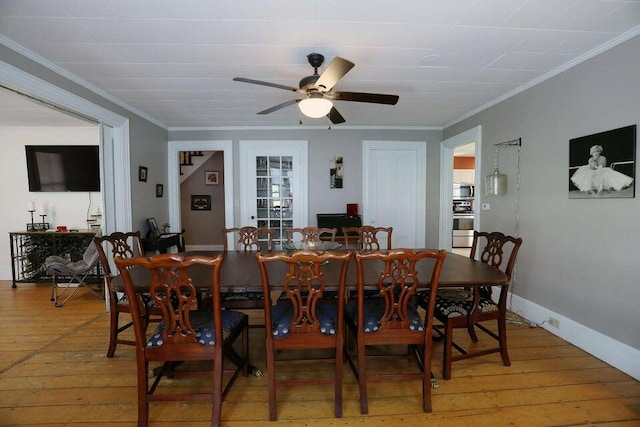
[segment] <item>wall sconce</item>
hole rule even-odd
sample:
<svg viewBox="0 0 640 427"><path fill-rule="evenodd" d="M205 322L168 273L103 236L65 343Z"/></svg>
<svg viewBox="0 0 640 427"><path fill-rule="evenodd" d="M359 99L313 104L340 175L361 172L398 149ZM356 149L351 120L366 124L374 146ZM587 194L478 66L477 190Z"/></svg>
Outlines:
<svg viewBox="0 0 640 427"><path fill-rule="evenodd" d="M497 144L494 145L495 149L494 169L493 173L485 177L485 195L505 195L507 192L507 176L499 172L498 163L498 155L499 149L503 146L521 146L521 140L519 137L518 139Z"/></svg>

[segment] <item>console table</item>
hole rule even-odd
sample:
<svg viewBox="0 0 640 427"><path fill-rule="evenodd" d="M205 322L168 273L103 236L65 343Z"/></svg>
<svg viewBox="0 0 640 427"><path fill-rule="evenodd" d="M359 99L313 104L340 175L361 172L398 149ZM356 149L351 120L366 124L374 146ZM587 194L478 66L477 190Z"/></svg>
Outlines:
<svg viewBox="0 0 640 427"><path fill-rule="evenodd" d="M45 273L45 261L48 256L53 255L61 256L74 261L81 259L84 252L95 236L96 232L91 230L83 230L75 232L36 231L28 231L10 232L10 245L12 276L12 287L16 288L16 283L29 283L51 281L53 277ZM96 279L99 280L100 274L96 271Z"/></svg>
<svg viewBox="0 0 640 427"><path fill-rule="evenodd" d="M168 249L174 246L176 247L178 252L182 252L185 250L184 245L182 238L182 233L168 233L162 234L156 238L146 238L142 239L142 245L145 252L166 253Z"/></svg>

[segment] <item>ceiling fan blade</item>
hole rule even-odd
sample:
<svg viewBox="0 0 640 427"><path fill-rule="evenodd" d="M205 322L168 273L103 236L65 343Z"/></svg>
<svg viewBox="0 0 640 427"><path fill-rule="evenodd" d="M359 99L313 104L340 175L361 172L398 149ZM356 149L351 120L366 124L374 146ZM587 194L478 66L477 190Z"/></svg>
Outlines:
<svg viewBox="0 0 640 427"><path fill-rule="evenodd" d="M332 107L328 115L329 119L333 124L337 124L344 123L345 121L344 117L339 113L335 107Z"/></svg>
<svg viewBox="0 0 640 427"><path fill-rule="evenodd" d="M257 113L259 115L265 115L273 112L286 107L294 104L300 101L300 99L293 99L264 110Z"/></svg>
<svg viewBox="0 0 640 427"><path fill-rule="evenodd" d="M399 96L395 95L379 94L371 93L349 92L333 92L325 95L333 100L346 101L350 101L363 102L385 104L391 105L395 105L399 100Z"/></svg>
<svg viewBox="0 0 640 427"><path fill-rule="evenodd" d="M331 90L336 83L353 68L355 64L345 59L336 56L331 62L315 83L315 87L321 87L325 91Z"/></svg>
<svg viewBox="0 0 640 427"><path fill-rule="evenodd" d="M299 90L296 88L284 85L262 81L250 79L240 77L236 77L232 79L235 81L242 82L259 85L272 87L287 90L295 92Z"/></svg>

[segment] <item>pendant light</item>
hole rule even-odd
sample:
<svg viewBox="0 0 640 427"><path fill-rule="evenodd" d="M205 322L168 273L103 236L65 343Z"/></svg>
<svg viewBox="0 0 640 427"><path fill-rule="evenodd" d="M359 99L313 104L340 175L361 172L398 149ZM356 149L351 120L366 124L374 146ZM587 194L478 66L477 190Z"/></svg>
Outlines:
<svg viewBox="0 0 640 427"><path fill-rule="evenodd" d="M499 172L498 163L498 152L499 148L497 144L495 147L495 154L494 169L493 173L485 177L485 195L502 195L506 194L507 190L507 176Z"/></svg>

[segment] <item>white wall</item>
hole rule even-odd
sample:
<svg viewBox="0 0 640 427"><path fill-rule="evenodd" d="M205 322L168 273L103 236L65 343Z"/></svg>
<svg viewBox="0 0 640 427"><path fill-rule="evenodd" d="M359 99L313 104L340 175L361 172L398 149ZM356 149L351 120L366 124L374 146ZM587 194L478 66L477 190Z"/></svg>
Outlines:
<svg viewBox="0 0 640 427"><path fill-rule="evenodd" d="M560 329L549 329L612 363L614 359L635 358L633 375L640 378L640 311L637 306L640 296L638 245L640 233L640 194L636 183L636 198L568 199L569 139L639 123L640 117L640 54L640 37L636 37L549 80L445 130L445 136L451 136L478 125L482 125L483 152L492 153L494 144L522 137L521 168L520 234L523 238L517 269L517 280L513 290L530 320L543 323L550 314L562 319ZM508 196L485 197L483 201L491 203L491 211L483 212L483 228L515 232L515 162L516 148L500 150L500 171L510 176ZM488 175L493 169L492 161L483 161L481 174ZM614 343L603 347L601 336ZM636 162L636 179L639 171Z"/></svg>
<svg viewBox="0 0 640 427"><path fill-rule="evenodd" d="M64 225L73 229L87 229L87 215L95 213L98 205L102 208L101 194L85 192L29 192L24 145L99 145L98 126L85 126L76 128L58 127L31 127L27 128L11 127L0 127L0 144L2 156L0 156L0 197L2 201L2 208L0 212L0 279L5 280L11 279L9 235L10 231L22 231L26 229L26 224L30 222L30 216L27 210L28 203L34 200L36 208L33 221L41 221L42 206L48 206L49 213L45 220L54 228L58 225Z"/></svg>

